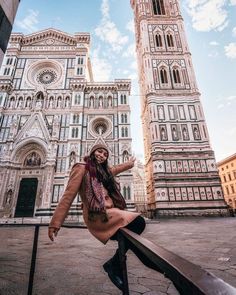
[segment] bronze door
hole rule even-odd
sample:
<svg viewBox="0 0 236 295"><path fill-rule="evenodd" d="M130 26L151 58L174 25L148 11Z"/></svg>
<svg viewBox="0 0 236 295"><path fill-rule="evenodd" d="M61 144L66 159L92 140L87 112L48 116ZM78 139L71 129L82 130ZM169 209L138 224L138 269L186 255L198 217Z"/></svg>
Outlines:
<svg viewBox="0 0 236 295"><path fill-rule="evenodd" d="M37 191L38 179L36 178L23 178L20 183L20 187L18 197L15 214L15 217L33 217L34 213L34 209L36 196Z"/></svg>

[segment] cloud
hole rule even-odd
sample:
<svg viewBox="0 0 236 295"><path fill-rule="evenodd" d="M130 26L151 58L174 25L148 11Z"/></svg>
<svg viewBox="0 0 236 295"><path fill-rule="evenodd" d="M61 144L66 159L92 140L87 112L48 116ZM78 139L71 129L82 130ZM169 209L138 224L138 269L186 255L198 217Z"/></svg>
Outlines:
<svg viewBox="0 0 236 295"><path fill-rule="evenodd" d="M236 6L236 0L230 0L230 5L234 6L235 4Z"/></svg>
<svg viewBox="0 0 236 295"><path fill-rule="evenodd" d="M229 58L234 59L236 58L236 43L232 43L234 42L230 43L226 46L224 47L225 51L225 55Z"/></svg>
<svg viewBox="0 0 236 295"><path fill-rule="evenodd" d="M128 36L124 35L119 31L114 22L112 22L110 17L109 10L109 4L108 0L103 0L101 5L102 19L100 23L95 29L95 34L103 41L109 44L114 52L120 52L128 41Z"/></svg>
<svg viewBox="0 0 236 295"><path fill-rule="evenodd" d="M137 44L133 43L129 45L122 55L122 57L136 57L136 45Z"/></svg>
<svg viewBox="0 0 236 295"><path fill-rule="evenodd" d="M219 109L221 109L227 106L231 106L235 101L236 103L236 95L233 95L226 97L222 99L221 100L220 98L221 102L217 107Z"/></svg>
<svg viewBox="0 0 236 295"><path fill-rule="evenodd" d="M219 56L219 53L217 51L213 51L209 53L208 56L212 58L215 58Z"/></svg>
<svg viewBox="0 0 236 295"><path fill-rule="evenodd" d="M134 23L134 19L131 19L126 25L126 29L133 33L135 32Z"/></svg>
<svg viewBox="0 0 236 295"><path fill-rule="evenodd" d="M105 59L100 57L100 49L99 47L92 51L91 55L91 59L93 71L94 81L109 81L110 79L111 74L112 70L112 67L108 60Z"/></svg>
<svg viewBox="0 0 236 295"><path fill-rule="evenodd" d="M216 41L211 41L209 44L212 46L218 46L220 44Z"/></svg>
<svg viewBox="0 0 236 295"><path fill-rule="evenodd" d="M234 27L232 31L234 37L236 37L236 27Z"/></svg>
<svg viewBox="0 0 236 295"><path fill-rule="evenodd" d="M212 31L210 30L222 31L228 24L228 19L227 21L228 13L226 9L225 8L226 3L227 5L227 0L210 0L212 1L204 0L185 0L186 2L188 15L189 13L190 17L191 15L193 28L197 30L198 31Z"/></svg>
<svg viewBox="0 0 236 295"><path fill-rule="evenodd" d="M37 11L31 10L33 9L28 9L28 13L24 19L16 21L16 26L24 30L28 33L30 33L34 32L38 30L37 26L34 26L38 24L38 18L39 12Z"/></svg>

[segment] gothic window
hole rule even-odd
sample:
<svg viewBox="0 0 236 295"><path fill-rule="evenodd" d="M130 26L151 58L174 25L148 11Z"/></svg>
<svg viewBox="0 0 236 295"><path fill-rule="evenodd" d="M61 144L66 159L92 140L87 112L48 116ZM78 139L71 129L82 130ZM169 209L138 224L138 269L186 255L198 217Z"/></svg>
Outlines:
<svg viewBox="0 0 236 295"><path fill-rule="evenodd" d="M78 57L78 64L83 64L84 62L83 57Z"/></svg>
<svg viewBox="0 0 236 295"><path fill-rule="evenodd" d="M125 186L123 188L123 196L126 200L127 196L127 190Z"/></svg>
<svg viewBox="0 0 236 295"><path fill-rule="evenodd" d="M121 137L125 137L124 127L122 127L121 130Z"/></svg>
<svg viewBox="0 0 236 295"><path fill-rule="evenodd" d="M158 47L162 47L162 38L160 34L156 34L155 36L156 46Z"/></svg>
<svg viewBox="0 0 236 295"><path fill-rule="evenodd" d="M26 107L29 108L31 107L31 97L27 97L26 102Z"/></svg>
<svg viewBox="0 0 236 295"><path fill-rule="evenodd" d="M168 33L167 36L167 43L168 47L174 47L174 42L172 34Z"/></svg>
<svg viewBox="0 0 236 295"><path fill-rule="evenodd" d="M77 75L83 75L83 69L84 68L81 67L77 68Z"/></svg>
<svg viewBox="0 0 236 295"><path fill-rule="evenodd" d="M65 105L66 103L65 107L70 107L70 98L68 95L65 100Z"/></svg>
<svg viewBox="0 0 236 295"><path fill-rule="evenodd" d="M152 0L154 15L165 15L164 0Z"/></svg>
<svg viewBox="0 0 236 295"><path fill-rule="evenodd" d="M127 104L127 98L125 94L124 97L124 104Z"/></svg>
<svg viewBox="0 0 236 295"><path fill-rule="evenodd" d="M78 104L80 104L81 96L80 94L75 94L75 102L76 106Z"/></svg>
<svg viewBox="0 0 236 295"><path fill-rule="evenodd" d="M79 114L74 114L73 117L73 124L78 124L79 122Z"/></svg>
<svg viewBox="0 0 236 295"><path fill-rule="evenodd" d="M94 97L92 97L94 96L90 97L89 103L89 107L95 108L94 107Z"/></svg>
<svg viewBox="0 0 236 295"><path fill-rule="evenodd" d="M161 83L164 84L168 84L167 73L167 72L165 68L161 68L160 71Z"/></svg>
<svg viewBox="0 0 236 295"><path fill-rule="evenodd" d="M70 119L70 115L64 115L66 114L62 115L61 120L60 136L59 137L60 140L67 140L69 132L69 125Z"/></svg>
<svg viewBox="0 0 236 295"><path fill-rule="evenodd" d="M10 126L12 121L12 117L11 115L7 116L9 115L4 115L2 121L0 131L0 141L5 142L8 138L10 131Z"/></svg>
<svg viewBox="0 0 236 295"><path fill-rule="evenodd" d="M5 68L4 71L3 75L10 75L10 68Z"/></svg>
<svg viewBox="0 0 236 295"><path fill-rule="evenodd" d="M79 129L74 127L72 129L72 138L78 138L79 133Z"/></svg>
<svg viewBox="0 0 236 295"><path fill-rule="evenodd" d="M96 120L94 123L92 128L93 128L94 133L96 133L96 134L101 136L102 135L106 133L109 128L107 121L103 119L98 119L100 120Z"/></svg>
<svg viewBox="0 0 236 295"><path fill-rule="evenodd" d="M181 83L179 70L176 68L174 68L173 71L173 77L174 83L179 84Z"/></svg>
<svg viewBox="0 0 236 295"><path fill-rule="evenodd" d="M131 198L131 191L129 185L127 188L127 199L130 200Z"/></svg>
<svg viewBox="0 0 236 295"><path fill-rule="evenodd" d="M121 95L121 104L123 104L123 99L124 101L123 96L123 95Z"/></svg>
<svg viewBox="0 0 236 295"><path fill-rule="evenodd" d="M108 98L108 107L112 107L112 97L110 95Z"/></svg>
<svg viewBox="0 0 236 295"><path fill-rule="evenodd" d="M59 143L57 152L57 156L56 171L59 172L64 172L66 169L67 151L67 145L63 143Z"/></svg>
<svg viewBox="0 0 236 295"><path fill-rule="evenodd" d="M127 114L124 114L124 123L127 123Z"/></svg>

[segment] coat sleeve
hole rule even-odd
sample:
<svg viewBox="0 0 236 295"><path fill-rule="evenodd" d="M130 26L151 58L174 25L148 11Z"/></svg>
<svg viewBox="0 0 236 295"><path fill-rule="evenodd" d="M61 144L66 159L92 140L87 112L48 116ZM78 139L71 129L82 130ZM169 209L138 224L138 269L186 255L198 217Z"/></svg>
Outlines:
<svg viewBox="0 0 236 295"><path fill-rule="evenodd" d="M50 227L60 228L65 219L67 215L71 205L79 190L82 182L83 177L85 173L85 165L76 163L72 168L69 178L67 186L61 199L57 207L56 208L50 223L49 226Z"/></svg>
<svg viewBox="0 0 236 295"><path fill-rule="evenodd" d="M129 161L118 165L116 165L110 168L110 170L114 176L120 173L122 173L122 172L132 168L134 165L133 161Z"/></svg>

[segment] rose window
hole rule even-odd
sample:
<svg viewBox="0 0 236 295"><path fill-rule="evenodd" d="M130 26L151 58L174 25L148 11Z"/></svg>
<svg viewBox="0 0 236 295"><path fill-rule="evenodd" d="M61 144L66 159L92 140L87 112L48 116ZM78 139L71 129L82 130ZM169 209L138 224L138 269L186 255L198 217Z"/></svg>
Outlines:
<svg viewBox="0 0 236 295"><path fill-rule="evenodd" d="M105 133L107 131L108 127L105 121L98 121L97 123L96 121L93 127L93 128L96 134L97 133L99 135L101 135Z"/></svg>
<svg viewBox="0 0 236 295"><path fill-rule="evenodd" d="M40 83L42 84L46 84L47 85L52 83L57 79L57 75L55 71L50 69L51 70L48 69L41 71L37 76L36 80Z"/></svg>

